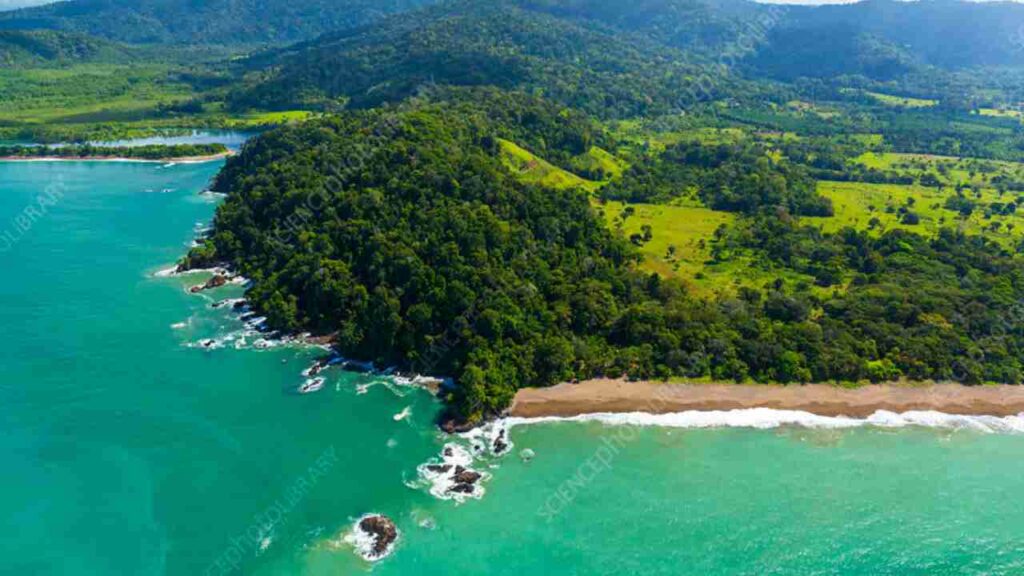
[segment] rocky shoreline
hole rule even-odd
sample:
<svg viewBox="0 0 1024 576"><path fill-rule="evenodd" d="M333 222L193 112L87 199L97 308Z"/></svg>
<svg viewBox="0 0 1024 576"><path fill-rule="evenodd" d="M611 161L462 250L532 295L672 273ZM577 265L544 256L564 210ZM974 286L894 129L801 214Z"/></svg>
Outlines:
<svg viewBox="0 0 1024 576"><path fill-rule="evenodd" d="M333 347L337 334L312 334L307 332L285 333L273 330L266 325L266 319L258 315L246 298L226 298L212 303L210 308L219 309L230 306L245 324L247 334L259 334L260 338L253 344L257 348L270 348L285 344L296 344L324 349L327 353L314 360L312 364L300 373L307 379L296 389L299 394L315 393L323 388L324 380L321 375L326 369L337 366L346 371L390 376L403 385L420 386L435 394L439 393L444 383L443 379L412 373L405 373L392 369L379 369L372 363L345 358ZM173 277L197 274L211 274L210 278L187 289L189 293L195 295L216 290L228 285L246 284L248 280L233 271L227 263L219 263L206 268L190 268L183 264L155 273L159 277ZM198 347L210 349L223 347L217 340L207 339L199 342ZM236 347L241 340L234 340Z"/></svg>

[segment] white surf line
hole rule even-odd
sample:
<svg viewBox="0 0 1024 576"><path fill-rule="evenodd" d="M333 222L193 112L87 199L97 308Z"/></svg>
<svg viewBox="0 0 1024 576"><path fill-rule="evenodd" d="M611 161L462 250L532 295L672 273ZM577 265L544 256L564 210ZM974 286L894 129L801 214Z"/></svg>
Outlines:
<svg viewBox="0 0 1024 576"><path fill-rule="evenodd" d="M900 413L881 410L864 419L822 416L803 411L781 410L765 408L754 408L726 411L690 411L662 414L653 414L641 412L621 413L594 413L568 417L508 417L497 421L507 428L524 425L558 422L597 422L609 425L682 428L687 429L732 428L767 429L789 426L817 429L845 429L863 427L891 428L918 427L976 431L986 433L1024 433L1024 414L1008 417L956 415L933 411L911 411Z"/></svg>

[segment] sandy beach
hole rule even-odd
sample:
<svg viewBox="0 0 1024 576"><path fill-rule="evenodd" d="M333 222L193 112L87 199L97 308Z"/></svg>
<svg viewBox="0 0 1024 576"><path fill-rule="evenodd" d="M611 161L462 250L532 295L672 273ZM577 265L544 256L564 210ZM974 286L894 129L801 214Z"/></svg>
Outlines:
<svg viewBox="0 0 1024 576"><path fill-rule="evenodd" d="M0 157L0 162L119 162L156 163L200 163L218 160L232 156L236 153L230 150L221 153L209 155L197 156L153 159L147 158L132 158L112 156L92 156L78 157L56 156L8 156Z"/></svg>
<svg viewBox="0 0 1024 576"><path fill-rule="evenodd" d="M949 414L1007 416L1024 413L1024 386L989 386L969 387L956 384L938 384L927 386L873 385L855 389L841 388L829 385L692 385L655 382L629 382L621 380L595 380L576 384L566 384L544 389L523 389L517 393L511 411L511 416L524 417L559 416L568 417L582 414L640 412L659 414L689 411L719 411L754 408L766 408L803 411L822 416L841 416L864 418L880 410L901 413L911 411L935 411Z"/></svg>

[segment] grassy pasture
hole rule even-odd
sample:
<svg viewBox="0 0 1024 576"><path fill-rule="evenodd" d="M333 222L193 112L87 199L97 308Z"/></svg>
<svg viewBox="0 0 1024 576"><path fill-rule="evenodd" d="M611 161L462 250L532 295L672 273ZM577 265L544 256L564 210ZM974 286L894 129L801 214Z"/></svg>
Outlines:
<svg viewBox="0 0 1024 576"><path fill-rule="evenodd" d="M152 135L174 130L203 128L258 129L307 120L315 116L313 112L298 110L234 114L226 112L218 101L206 102L204 112L182 113L168 111L164 106L185 102L201 96L187 83L181 80L172 64L81 64L62 68L0 69L0 138L51 142L69 140L118 139Z"/></svg>
<svg viewBox="0 0 1024 576"><path fill-rule="evenodd" d="M604 173L606 181L619 178L628 167L628 164L609 152L601 148L594 146L586 153L574 158L572 164L575 169L583 173Z"/></svg>
<svg viewBox="0 0 1024 576"><path fill-rule="evenodd" d="M652 226L653 238L639 248L645 257L644 268L668 277L675 276L692 277L703 270L710 257L710 242L719 226L734 222L734 214L715 211L703 207L647 204L629 204L635 213L623 219L622 215L627 205L619 202L609 202L595 205L602 212L608 225L628 237L633 234L640 233L644 225Z"/></svg>
<svg viewBox="0 0 1024 576"><path fill-rule="evenodd" d="M570 172L552 164L510 141L501 139L500 143L502 160L505 165L520 181L558 189L577 188L591 192L600 187L600 183L584 179Z"/></svg>
<svg viewBox="0 0 1024 576"><path fill-rule="evenodd" d="M650 241L640 244L639 249L644 258L641 268L665 277L683 279L699 294L733 294L739 286L760 288L780 277L791 283L812 282L811 278L786 270L765 268L765 263L743 254L733 254L726 262L713 262L710 249L715 232L720 226L733 224L737 217L731 213L711 210L700 206L606 203L594 202L595 209L599 211L610 228L619 232L627 238L635 234L642 234L643 226L651 226L652 234ZM623 213L627 206L633 209L633 214L623 218Z"/></svg>
<svg viewBox="0 0 1024 576"><path fill-rule="evenodd" d="M168 67L159 65L138 65L134 66L89 64L57 69L9 69L0 71L0 123L10 124L122 121L136 118L162 103L167 104L186 100L193 95L191 87L170 77Z"/></svg>
<svg viewBox="0 0 1024 576"><path fill-rule="evenodd" d="M664 128L658 125L656 120L624 120L615 122L610 125L610 132L616 138L623 149L633 154L644 153L657 153L672 145L682 142L696 141L708 145L740 141L748 137L747 133L738 128L714 128L710 127L686 129L675 127Z"/></svg>
<svg viewBox="0 0 1024 576"><path fill-rule="evenodd" d="M992 181L999 174L1024 181L1024 165L1008 162L918 154L866 153L855 160L867 166L910 175L919 181L928 173L938 185L873 184L853 182L818 182L818 191L832 200L836 215L826 218L802 218L803 222L831 233L848 227L880 234L888 230L903 229L930 236L945 227L953 227L970 234L982 234L1011 249L1024 237L1024 193L1000 192ZM788 270L772 269L744 254L730 254L722 263L712 260L712 241L719 226L734 224L737 215L708 209L694 198L665 205L591 201L610 228L628 238L634 237L644 260L642 268L652 273L684 279L700 293L733 293L739 285L759 288L779 277L791 282L812 284L813 279ZM560 189L575 188L592 193L604 183L588 180L541 159L512 142L502 141L502 157L509 169L524 181ZM684 139L711 143L746 137L741 131L707 130L658 133L659 140L643 140L645 151ZM582 171L600 168L611 178L618 177L627 166L622 160L596 147L572 162ZM957 186L961 185L963 198L973 203L969 215L946 203L958 197ZM1022 206L1020 212L1003 210L1010 202ZM761 135L767 139L792 137L785 133ZM880 139L878 135L866 134L862 137L873 143ZM903 216L908 211L917 216L917 224ZM632 134L640 139L644 134L638 130ZM650 239L642 239L649 226Z"/></svg>
<svg viewBox="0 0 1024 576"><path fill-rule="evenodd" d="M1024 165L1012 162L993 160L919 154L885 153L878 154L869 152L858 157L856 161L866 166L884 170L895 170L917 178L930 173L943 183L950 186L961 184L976 187L987 187L992 185L993 178L1001 175L1024 181Z"/></svg>
<svg viewBox="0 0 1024 576"><path fill-rule="evenodd" d="M786 103L786 108L794 112L805 114L813 114L824 119L831 119L842 115L838 110L825 105L799 100L793 100Z"/></svg>
<svg viewBox="0 0 1024 576"><path fill-rule="evenodd" d="M894 229L904 229L923 234L933 234L943 227L954 227L970 234L982 234L1009 247L1024 234L1024 210L1010 215L986 214L984 207L995 202L1005 203L1015 201L1015 196L1009 194L999 195L996 189L983 189L966 195L980 207L966 218L960 212L946 208L946 200L957 194L953 188L937 188L914 185L877 184L845 182L818 182L818 192L834 201L835 215L829 218L803 218L804 222L818 226L826 231L836 231L846 227L871 230L879 233ZM918 224L903 223L898 209L905 206L921 218Z"/></svg>
<svg viewBox="0 0 1024 576"><path fill-rule="evenodd" d="M1011 109L983 108L978 110L979 115L984 116L1002 118L1013 118L1020 119L1024 118L1024 114L1021 110Z"/></svg>
<svg viewBox="0 0 1024 576"><path fill-rule="evenodd" d="M938 100L899 96L875 92L866 92L864 93L873 98L877 101L888 106L907 108L920 108L933 107L938 104Z"/></svg>

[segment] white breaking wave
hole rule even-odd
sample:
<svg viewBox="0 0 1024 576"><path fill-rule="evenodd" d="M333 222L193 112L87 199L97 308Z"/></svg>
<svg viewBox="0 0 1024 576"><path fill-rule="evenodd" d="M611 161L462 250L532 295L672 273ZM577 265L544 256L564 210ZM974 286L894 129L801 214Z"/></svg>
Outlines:
<svg viewBox="0 0 1024 576"><path fill-rule="evenodd" d="M377 514L367 514L358 519L354 524L350 531L343 535L342 541L352 547L365 561L376 562L390 555L401 536L401 532L396 529L397 533L396 540L380 555L374 554L374 549L377 539L375 535L363 530L360 523L365 519L370 517L377 516Z"/></svg>
<svg viewBox="0 0 1024 576"><path fill-rule="evenodd" d="M230 271L222 267L218 267L203 269L192 269L179 271L177 265L160 270L152 274L154 277L163 278L194 275L200 274L223 275L229 275ZM236 279L241 277L233 277L232 282Z"/></svg>
<svg viewBox="0 0 1024 576"><path fill-rule="evenodd" d="M400 412L394 415L393 418L396 422L404 420L411 416L412 412L412 406L407 406Z"/></svg>
<svg viewBox="0 0 1024 576"><path fill-rule="evenodd" d="M514 446L508 434L509 423L511 419L507 418L488 423L459 435L469 441L475 456L500 456L508 453ZM503 449L498 452L497 448L499 438L504 445Z"/></svg>
<svg viewBox="0 0 1024 576"><path fill-rule="evenodd" d="M444 500L452 500L461 503L468 499L481 499L485 493L483 483L491 478L486 472L479 472L482 477L474 483L472 492L466 493L453 490L458 484L455 479L456 469L460 468L472 472L478 472L472 468L475 459L472 453L464 447L455 443L449 443L444 446L440 457L420 465L417 469L420 482L410 486L416 488L426 485L429 493L436 498Z"/></svg>
<svg viewBox="0 0 1024 576"><path fill-rule="evenodd" d="M865 419L820 416L808 412L762 408L725 411L691 411L663 414L653 414L641 412L623 413L597 413L568 417L541 417L533 418L511 417L499 421L507 428L523 425L557 422L598 422L610 425L618 425L699 429L714 428L738 428L769 429L787 426L823 429L844 429L870 426L883 428L922 427L962 430L970 430L986 433L1024 433L1024 414L1006 417L953 415L934 411L912 411L901 413L880 410Z"/></svg>

